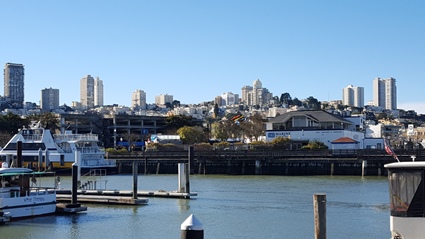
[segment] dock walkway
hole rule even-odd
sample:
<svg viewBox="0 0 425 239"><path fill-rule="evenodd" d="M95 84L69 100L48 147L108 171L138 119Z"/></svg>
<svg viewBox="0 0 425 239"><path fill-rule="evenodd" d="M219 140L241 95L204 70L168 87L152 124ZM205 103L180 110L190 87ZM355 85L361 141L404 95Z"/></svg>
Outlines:
<svg viewBox="0 0 425 239"><path fill-rule="evenodd" d="M77 190L77 198L78 202L91 203L99 203L122 204L130 204L134 205L147 204L149 200L146 198L142 198L132 199L133 191L129 190ZM165 191L161 190L157 191L145 191L137 190L137 196L144 197L153 197L176 198L189 198L197 195L197 193L183 193L171 191ZM57 197L57 201L71 201L71 190L56 190Z"/></svg>

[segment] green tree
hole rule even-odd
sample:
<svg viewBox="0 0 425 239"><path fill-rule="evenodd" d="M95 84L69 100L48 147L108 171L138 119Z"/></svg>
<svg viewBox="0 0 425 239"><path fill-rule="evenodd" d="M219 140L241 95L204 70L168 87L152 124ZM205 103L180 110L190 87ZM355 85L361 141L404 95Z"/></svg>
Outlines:
<svg viewBox="0 0 425 239"><path fill-rule="evenodd" d="M0 132L3 132L12 135L16 134L18 131L24 127L27 127L30 121L27 119L25 119L18 115L10 113L6 114L8 115L4 115L0 116Z"/></svg>
<svg viewBox="0 0 425 239"><path fill-rule="evenodd" d="M176 133L177 129L178 129L184 126L194 126L193 118L191 116L177 115L171 115L173 116L168 116L165 120L166 130L172 134Z"/></svg>
<svg viewBox="0 0 425 239"><path fill-rule="evenodd" d="M180 137L184 144L192 144L197 143L206 142L207 138L203 128L199 126L186 126L179 128L177 131L177 133Z"/></svg>
<svg viewBox="0 0 425 239"><path fill-rule="evenodd" d="M214 138L223 141L227 141L228 138L231 138L232 135L229 129L235 124L232 121L228 120L224 120L222 121L216 122L212 124L212 131L211 133Z"/></svg>
<svg viewBox="0 0 425 239"><path fill-rule="evenodd" d="M219 108L217 102L214 106L213 115L214 119L215 118L219 116Z"/></svg>
<svg viewBox="0 0 425 239"><path fill-rule="evenodd" d="M311 141L306 145L301 148L303 149L328 149L328 148L323 142L315 140L314 140L312 141Z"/></svg>
<svg viewBox="0 0 425 239"><path fill-rule="evenodd" d="M315 110L320 110L321 108L321 103L315 98L311 96L307 98L307 102L308 108Z"/></svg>
<svg viewBox="0 0 425 239"><path fill-rule="evenodd" d="M297 98L294 98L293 101L293 105L298 106L302 106L302 102Z"/></svg>
<svg viewBox="0 0 425 239"><path fill-rule="evenodd" d="M173 107L173 108L180 107L180 101L176 100L172 100L174 101L171 103Z"/></svg>
<svg viewBox="0 0 425 239"><path fill-rule="evenodd" d="M141 139L140 135L132 133L128 134L130 133L124 132L126 133L121 134L121 138L126 141L127 141L129 145L127 149L129 151L133 151L133 150L135 146L134 143Z"/></svg>
<svg viewBox="0 0 425 239"><path fill-rule="evenodd" d="M53 113L49 112L48 113L44 113L35 115L28 116L28 119L31 121L35 121L40 122L41 127L52 130L50 131L53 132L54 132L60 128L59 122L59 118Z"/></svg>
<svg viewBox="0 0 425 239"><path fill-rule="evenodd" d="M290 138L282 137L277 137L275 138L271 141L271 145L272 144L274 148L286 148L284 149L288 148L288 147L292 141Z"/></svg>
<svg viewBox="0 0 425 239"><path fill-rule="evenodd" d="M258 140L260 136L264 136L265 134L265 127L264 123L265 121L261 115L257 113L249 117L244 121L240 123L240 126L243 134L250 139L254 137L256 141Z"/></svg>
<svg viewBox="0 0 425 239"><path fill-rule="evenodd" d="M289 93L286 92L286 93L281 94L280 100L281 104L286 105L291 105L292 103L292 99Z"/></svg>

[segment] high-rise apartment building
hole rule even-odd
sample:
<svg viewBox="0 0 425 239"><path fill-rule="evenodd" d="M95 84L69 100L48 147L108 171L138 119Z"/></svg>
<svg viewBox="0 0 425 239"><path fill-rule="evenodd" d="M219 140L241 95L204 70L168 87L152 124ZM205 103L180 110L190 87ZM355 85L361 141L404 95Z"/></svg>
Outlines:
<svg viewBox="0 0 425 239"><path fill-rule="evenodd" d="M217 106L222 106L223 102L223 100L221 96L216 96L214 100L214 104L217 104Z"/></svg>
<svg viewBox="0 0 425 239"><path fill-rule="evenodd" d="M136 90L136 91L132 93L132 105L133 109L146 109L146 93L142 90Z"/></svg>
<svg viewBox="0 0 425 239"><path fill-rule="evenodd" d="M166 95L162 94L158 95L160 96L155 96L155 104L159 105L163 105L167 103L172 103L173 101L173 97L172 95L164 94Z"/></svg>
<svg viewBox="0 0 425 239"><path fill-rule="evenodd" d="M227 105L235 105L237 103L237 99L235 95L236 94L230 93L232 92L228 92L226 93L222 93L221 98L222 98L222 102L221 104L222 106Z"/></svg>
<svg viewBox="0 0 425 239"><path fill-rule="evenodd" d="M362 87L355 87L352 85L350 85L344 88L343 87L342 98L342 104L345 105L357 107L364 107L364 88Z"/></svg>
<svg viewBox="0 0 425 239"><path fill-rule="evenodd" d="M253 82L253 86L246 86L242 87L242 99L243 103L249 106L253 106L256 105L261 106L265 105L272 99L273 95L268 90L268 89L262 87L262 82L258 79Z"/></svg>
<svg viewBox="0 0 425 239"><path fill-rule="evenodd" d="M12 103L18 108L23 108L24 98L24 65L20 64L10 63L6 63L4 67L4 97L6 97L8 102Z"/></svg>
<svg viewBox="0 0 425 239"><path fill-rule="evenodd" d="M87 109L92 108L95 106L102 106L103 104L103 81L98 78L97 76L95 80L91 75L87 75L80 80L80 100L83 108Z"/></svg>
<svg viewBox="0 0 425 239"><path fill-rule="evenodd" d="M46 112L60 108L59 107L59 89L46 88L42 90L41 91L41 100L40 105L42 110Z"/></svg>
<svg viewBox="0 0 425 239"><path fill-rule="evenodd" d="M94 105L97 106L103 106L104 104L103 99L104 101L103 88L103 81L98 77L96 77L94 81Z"/></svg>
<svg viewBox="0 0 425 239"><path fill-rule="evenodd" d="M383 79L379 78L375 78L373 81L373 105L376 106L391 110L393 110L397 109L397 98L396 79L394 78L389 78Z"/></svg>

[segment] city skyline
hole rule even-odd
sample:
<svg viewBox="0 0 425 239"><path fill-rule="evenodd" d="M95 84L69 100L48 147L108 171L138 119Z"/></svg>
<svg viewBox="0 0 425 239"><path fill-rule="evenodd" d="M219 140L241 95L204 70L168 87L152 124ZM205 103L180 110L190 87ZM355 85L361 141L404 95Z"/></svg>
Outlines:
<svg viewBox="0 0 425 239"><path fill-rule="evenodd" d="M425 74L422 64L425 59L425 33L421 31L425 18L422 13L425 3L418 1L406 3L393 1L353 2L324 1L320 2L312 1L297 2L285 1L270 1L230 2L226 1L202 2L193 1L183 2L163 1L159 2L129 1L125 4L109 2L88 2L78 1L71 3L64 2L52 4L45 2L3 2L2 7L5 11L0 16L4 31L9 37L0 38L0 63L12 62L25 65L25 101L40 102L40 90L47 88L61 89L60 104L70 105L74 101L79 101L79 81L84 75L91 74L102 78L104 86L104 104L132 105L131 95L137 88L146 92L147 103L153 103L156 95L169 94L184 104L212 101L224 92L241 93L241 88L259 78L274 96L287 92L294 98L305 99L312 96L321 101L337 100L342 98L340 90L348 85L364 87L365 104L373 99L372 80L377 77L397 79L397 108L425 113L425 103L421 97L425 83L422 79ZM90 18L77 17L90 11ZM16 8L21 16L16 18Z"/></svg>

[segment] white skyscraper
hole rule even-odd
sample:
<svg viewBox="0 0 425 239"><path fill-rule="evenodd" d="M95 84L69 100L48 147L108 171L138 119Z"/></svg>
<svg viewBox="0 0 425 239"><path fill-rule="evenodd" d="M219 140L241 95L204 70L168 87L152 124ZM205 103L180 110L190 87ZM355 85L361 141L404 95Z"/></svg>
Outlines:
<svg viewBox="0 0 425 239"><path fill-rule="evenodd" d="M92 108L95 106L102 106L103 104L103 81L98 78L97 76L95 80L91 75L87 75L80 80L80 99L82 106L82 107L87 109Z"/></svg>
<svg viewBox="0 0 425 239"><path fill-rule="evenodd" d="M260 80L258 79L253 82L253 86L244 86L242 89L242 100L245 105L247 105L251 106L256 105L261 106L266 104L272 99L273 95L266 88L262 88L262 84Z"/></svg>
<svg viewBox="0 0 425 239"><path fill-rule="evenodd" d="M373 81L373 105L375 106L382 107L386 109L393 110L397 109L397 98L396 79L392 78L383 79L379 78L375 78Z"/></svg>
<svg viewBox="0 0 425 239"><path fill-rule="evenodd" d="M235 105L236 103L236 99L235 94L234 94L230 92L226 92L228 93L223 93L221 96L222 100L222 104L220 105Z"/></svg>
<svg viewBox="0 0 425 239"><path fill-rule="evenodd" d="M132 104L133 109L146 109L146 94L144 91L140 90L136 90L136 91L132 93Z"/></svg>
<svg viewBox="0 0 425 239"><path fill-rule="evenodd" d="M362 87L355 87L352 85L350 85L345 88L343 88L343 95L342 104L345 105L357 107L364 107L364 88Z"/></svg>

